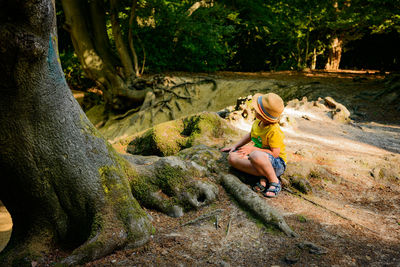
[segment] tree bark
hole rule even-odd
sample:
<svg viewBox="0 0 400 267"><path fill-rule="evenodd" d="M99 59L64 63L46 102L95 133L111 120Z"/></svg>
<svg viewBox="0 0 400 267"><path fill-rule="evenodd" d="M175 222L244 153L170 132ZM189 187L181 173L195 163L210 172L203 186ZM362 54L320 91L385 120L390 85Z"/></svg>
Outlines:
<svg viewBox="0 0 400 267"><path fill-rule="evenodd" d="M117 51L120 57L122 64L124 68L125 79L130 82L135 76L133 67L131 59L127 48L125 44L123 39L119 22L118 17L118 5L119 1L115 0L110 0L110 9L111 19L112 31L114 38L116 46Z"/></svg>
<svg viewBox="0 0 400 267"><path fill-rule="evenodd" d="M339 68L341 58L343 41L342 40L341 38L337 37L336 37L332 39L329 51L328 59L327 63L325 67L326 70L338 70Z"/></svg>
<svg viewBox="0 0 400 267"><path fill-rule="evenodd" d="M13 1L1 2L0 17L8 19L0 24L0 86L2 96L0 100L0 193L1 199L11 214L13 221L13 229L11 239L0 259L0 265L8 265L22 262L27 264L44 250L51 250L54 245L74 249L73 254L64 261L69 264L90 260L103 256L118 248L128 246L137 246L147 242L152 228L145 213L133 197L128 182L128 177L135 174L126 161L119 156L97 131L87 118L72 95L65 81L56 50L55 19L55 11L51 0ZM85 42L87 39L77 42L87 68L95 74L98 70L92 66L100 63L91 42ZM76 13L72 17L75 32L76 26L87 27ZM87 38L79 30L80 37Z"/></svg>
<svg viewBox="0 0 400 267"><path fill-rule="evenodd" d="M314 70L316 69L317 59L317 55L316 48L314 48L313 53L311 64L311 68L309 69Z"/></svg>
<svg viewBox="0 0 400 267"><path fill-rule="evenodd" d="M104 3L98 0L90 1L89 5L85 2L77 0L61 0L66 19L64 28L69 31L75 51L82 65L82 67L87 77L95 81L100 87L103 92L107 105L110 109L118 97L126 98L138 104L142 102L147 91L135 90L131 89L132 80L135 76L127 48L123 43L121 33L116 16L116 6L111 13L113 17L113 33L117 45L119 56L118 60L111 51L109 40L106 32ZM112 1L113 8L116 4Z"/></svg>
<svg viewBox="0 0 400 267"><path fill-rule="evenodd" d="M129 45L133 58L133 59L135 74L137 77L140 76L140 72L139 67L137 54L133 44L133 35L132 30L135 18L136 18L135 12L136 12L137 5L137 1L135 0L132 2L131 11L129 22L129 26L128 39Z"/></svg>

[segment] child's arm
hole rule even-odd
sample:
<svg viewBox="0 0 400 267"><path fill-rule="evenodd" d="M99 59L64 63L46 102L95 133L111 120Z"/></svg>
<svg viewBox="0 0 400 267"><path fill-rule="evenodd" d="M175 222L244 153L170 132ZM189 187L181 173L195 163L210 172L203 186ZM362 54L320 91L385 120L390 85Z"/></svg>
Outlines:
<svg viewBox="0 0 400 267"><path fill-rule="evenodd" d="M231 147L227 147L220 150L223 152L227 152L225 151L232 152L236 150L246 144L250 142L251 141L251 137L250 133L248 133L237 143Z"/></svg>

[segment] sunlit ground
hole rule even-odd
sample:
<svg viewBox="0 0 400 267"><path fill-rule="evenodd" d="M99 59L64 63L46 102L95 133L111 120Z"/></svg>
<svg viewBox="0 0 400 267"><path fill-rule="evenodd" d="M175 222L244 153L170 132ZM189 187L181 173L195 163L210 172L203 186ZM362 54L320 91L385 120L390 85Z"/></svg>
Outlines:
<svg viewBox="0 0 400 267"><path fill-rule="evenodd" d="M10 215L5 207L0 203L0 251L2 251L8 242L11 234L12 226L12 220Z"/></svg>

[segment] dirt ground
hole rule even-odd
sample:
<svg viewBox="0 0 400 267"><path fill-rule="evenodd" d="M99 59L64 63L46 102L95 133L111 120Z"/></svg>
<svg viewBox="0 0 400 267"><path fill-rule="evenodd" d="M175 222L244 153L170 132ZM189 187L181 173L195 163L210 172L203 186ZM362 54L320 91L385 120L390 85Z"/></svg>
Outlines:
<svg viewBox="0 0 400 267"><path fill-rule="evenodd" d="M221 89L205 100L201 96L196 108L205 107L209 110L217 111L227 106L236 104L236 98L257 92L275 91L284 96L285 100L306 96L309 101L322 97L330 96L347 107L352 114L353 124L344 124L333 121L323 113L308 108L286 109L288 113L296 122L284 128L289 162L295 164L308 162L310 166L324 169L328 174L324 176L314 175L308 177L313 193L299 194L289 189L282 191L277 199L264 199L282 213L286 221L299 236L294 238L286 236L275 229L267 228L233 200L221 186L218 201L197 211L188 212L181 218L172 218L152 210L147 210L151 217L156 231L147 245L137 249L117 251L107 257L89 263L84 266L393 266L400 267L400 112L395 105L389 105L384 101L377 101L368 96L385 88L382 75L357 72L326 73L322 72L306 73L282 72L278 73L219 73L213 77L220 80ZM115 128L111 127L112 131L104 133L121 149L117 135L122 133L125 139L129 131L116 133ZM203 215L207 218L189 223ZM211 103L209 98L214 98L215 102ZM201 111L193 108L194 113ZM49 260L49 265L55 264Z"/></svg>
<svg viewBox="0 0 400 267"><path fill-rule="evenodd" d="M277 199L265 199L269 204L278 209L295 232L300 235L296 238L289 238L273 229L267 229L243 209L221 188L219 200L211 206L185 214L182 218L174 219L154 211L150 211L156 231L150 243L143 248L117 252L103 259L87 264L87 266L361 266L400 266L400 117L397 108L364 96L383 90L383 76L361 73L286 73L247 73L249 74L220 73L217 78L228 80L247 88L255 88L261 92L268 91L272 84L279 84L275 89L281 94L300 85L302 90L292 93L301 99L302 94L310 100L315 100L319 97L331 96L348 107L352 114L353 124L336 123L326 116L301 108L290 113L296 120L295 127L285 127L286 143L290 162L310 162L311 166L321 166L331 174L331 178L310 177L310 182L313 188L313 194L299 195L285 189ZM195 224L184 224L203 215L211 215ZM232 104L233 92L225 92L228 99Z"/></svg>

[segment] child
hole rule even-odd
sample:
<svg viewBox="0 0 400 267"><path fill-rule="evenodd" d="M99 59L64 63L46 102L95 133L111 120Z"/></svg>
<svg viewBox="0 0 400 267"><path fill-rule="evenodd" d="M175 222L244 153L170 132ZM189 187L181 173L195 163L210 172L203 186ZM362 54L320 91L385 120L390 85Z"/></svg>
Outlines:
<svg viewBox="0 0 400 267"><path fill-rule="evenodd" d="M269 93L264 95L260 94L255 94L252 101L252 104L256 112L256 119L252 126L251 132L246 135L237 143L234 146L221 149L221 151L229 151L228 161L230 165L241 171L257 176L262 176L267 178L262 178L252 189L257 192L261 192L266 197L276 197L281 190L281 184L278 178L282 175L286 168L286 162L287 158L285 150L284 139L284 135L278 124L279 118L283 111L284 107L283 99L275 93ZM245 145L253 140L254 145ZM268 188L267 181L269 182Z"/></svg>

